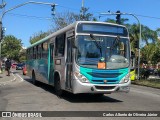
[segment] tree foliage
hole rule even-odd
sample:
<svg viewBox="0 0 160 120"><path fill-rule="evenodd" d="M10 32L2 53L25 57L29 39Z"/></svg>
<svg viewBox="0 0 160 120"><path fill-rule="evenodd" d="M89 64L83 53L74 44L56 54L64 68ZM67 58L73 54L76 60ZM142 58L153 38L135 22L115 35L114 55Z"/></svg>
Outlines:
<svg viewBox="0 0 160 120"><path fill-rule="evenodd" d="M19 62L25 62L26 60L26 49L22 48L20 51L19 56Z"/></svg>
<svg viewBox="0 0 160 120"><path fill-rule="evenodd" d="M93 14L88 12L89 10L89 8L83 7L81 7L80 14L75 14L76 19L77 21L80 20L84 21L82 20L87 21L97 21L97 20L94 16L93 18Z"/></svg>
<svg viewBox="0 0 160 120"><path fill-rule="evenodd" d="M20 39L18 39L12 35L9 35L5 37L3 42L2 45L2 57L5 57L19 61L19 55L20 51L22 48L22 44Z"/></svg>
<svg viewBox="0 0 160 120"><path fill-rule="evenodd" d="M62 13L57 13L54 19L53 18L54 24L54 31L58 30L65 27L70 24L77 20L78 18L75 17L75 13L67 11L68 12Z"/></svg>
<svg viewBox="0 0 160 120"><path fill-rule="evenodd" d="M89 8L82 7L79 14L78 14L71 12L67 11L69 12L57 13L54 19L53 18L54 25L55 23L54 30L55 31L65 27L70 24L76 21L84 20L85 21L94 21L98 20L94 17L92 16L94 15L88 12ZM83 15L82 13L83 11Z"/></svg>
<svg viewBox="0 0 160 120"><path fill-rule="evenodd" d="M160 43L154 44L155 43L150 43L152 44L149 44L143 47L141 51L142 55L142 59L148 62L148 63L157 64L160 60L160 48L159 47Z"/></svg>
<svg viewBox="0 0 160 120"><path fill-rule="evenodd" d="M141 33L142 37L141 42L143 42L147 45L141 49L141 58L143 63L143 59L144 60L153 64L154 64L160 61L160 47L159 49L160 43L158 43L158 36L160 36L160 29L159 27L156 31L152 30L148 27L144 25L141 25ZM139 25L135 24L136 23L132 24L127 24L128 19L121 18L121 23L127 27L129 31L130 41L131 45L131 49L136 55L137 57L138 55L137 49L134 46L135 42L138 42L139 40L140 33L140 29ZM117 22L113 19L107 19L106 22L116 23Z"/></svg>
<svg viewBox="0 0 160 120"><path fill-rule="evenodd" d="M54 24L54 26L53 30L47 32L43 32L41 31L32 35L30 38L30 43L32 44L42 39L51 33L51 31L53 32L63 28L72 23L76 21L83 20L87 21L92 20L96 21L96 18L92 16L94 15L88 12L89 8L82 7L80 11L80 14L72 13L74 12L69 12L69 11L61 13L57 13L53 20ZM82 13L83 10L83 15Z"/></svg>
<svg viewBox="0 0 160 120"><path fill-rule="evenodd" d="M33 34L30 38L30 43L32 44L42 39L48 35L50 33L48 32L44 32L40 31L40 32Z"/></svg>

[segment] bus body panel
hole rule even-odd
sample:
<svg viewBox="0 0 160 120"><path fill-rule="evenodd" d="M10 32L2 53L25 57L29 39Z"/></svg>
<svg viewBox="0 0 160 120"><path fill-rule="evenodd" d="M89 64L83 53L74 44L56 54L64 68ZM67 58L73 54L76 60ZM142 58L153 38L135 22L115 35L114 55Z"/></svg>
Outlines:
<svg viewBox="0 0 160 120"><path fill-rule="evenodd" d="M31 60L26 63L27 65L27 71L28 71L27 75L31 77L32 77L32 72L34 71L36 78L36 80L46 83L48 83L48 60L46 59L41 59L39 60Z"/></svg>
<svg viewBox="0 0 160 120"><path fill-rule="evenodd" d="M92 69L88 68L80 67L80 73L86 77L88 79L90 83L95 84L104 84L104 80L107 80L107 82L105 83L110 84L118 84L122 79L124 77L129 73L129 69L127 68L114 70L110 70L104 69L106 70L100 69Z"/></svg>
<svg viewBox="0 0 160 120"><path fill-rule="evenodd" d="M77 65L76 64L74 71L75 73L75 71L79 72L79 73L87 78L89 82L85 83L81 82L80 78L74 75L73 84L73 92L74 94L83 93L101 93L106 94L114 92L129 92L130 88L129 87L131 83L131 82L129 79L127 83L121 83L121 82L126 75L128 75L129 71L129 68L127 68L116 70L103 70L93 69L81 67ZM98 77L95 77L96 76Z"/></svg>
<svg viewBox="0 0 160 120"><path fill-rule="evenodd" d="M130 88L129 87L131 83L131 81L126 82L128 83L122 84L112 84L114 85L110 84L92 84L84 83L80 82L77 78L77 80L74 80L73 83L73 92L74 94L83 93L96 93L109 94L115 92L126 92L126 93L130 91Z"/></svg>

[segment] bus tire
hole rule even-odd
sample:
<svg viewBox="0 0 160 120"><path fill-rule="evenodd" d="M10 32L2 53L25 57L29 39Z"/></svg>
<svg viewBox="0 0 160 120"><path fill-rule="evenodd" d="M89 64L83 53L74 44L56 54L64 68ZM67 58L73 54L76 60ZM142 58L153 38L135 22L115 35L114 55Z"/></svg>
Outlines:
<svg viewBox="0 0 160 120"><path fill-rule="evenodd" d="M36 84L36 77L34 71L32 73L32 82L35 86Z"/></svg>
<svg viewBox="0 0 160 120"><path fill-rule="evenodd" d="M60 78L59 75L55 75L55 77L54 82L55 80L54 85L56 95L60 97L61 95L62 97L63 91L61 88Z"/></svg>

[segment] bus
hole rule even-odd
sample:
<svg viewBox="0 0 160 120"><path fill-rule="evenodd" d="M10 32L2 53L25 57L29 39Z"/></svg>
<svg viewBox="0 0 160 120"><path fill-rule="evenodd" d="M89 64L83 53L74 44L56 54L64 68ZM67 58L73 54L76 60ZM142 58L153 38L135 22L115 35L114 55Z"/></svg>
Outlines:
<svg viewBox="0 0 160 120"><path fill-rule="evenodd" d="M27 48L27 59L26 63L27 73L31 78L34 85L38 81L48 84L54 87L55 91L57 95L62 95L63 91L67 91L74 94L85 93L89 93L97 95L109 94L115 92L129 92L130 88L130 51L130 44L129 35L128 31L126 27L122 25L104 22L84 21L76 21L76 22L51 34L43 39L33 44Z"/></svg>

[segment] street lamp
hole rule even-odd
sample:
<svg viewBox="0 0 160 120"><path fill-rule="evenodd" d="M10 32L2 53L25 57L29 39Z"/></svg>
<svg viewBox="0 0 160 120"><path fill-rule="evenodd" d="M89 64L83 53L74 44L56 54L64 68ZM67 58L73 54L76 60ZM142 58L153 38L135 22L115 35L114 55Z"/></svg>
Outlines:
<svg viewBox="0 0 160 120"><path fill-rule="evenodd" d="M2 32L2 20L4 16L6 13L11 11L15 9L25 5L28 4L41 4L54 6L52 5L58 5L56 4L51 3L41 2L29 1L24 3L23 3L13 7L7 10L3 11L2 12L1 16L0 17L0 35ZM1 58L1 45L2 41L1 43L2 39L1 37L0 42L0 60ZM6 4L5 3L5 5L6 5ZM2 5L1 4L1 6L2 6ZM4 7L4 6L3 5L3 7Z"/></svg>
<svg viewBox="0 0 160 120"><path fill-rule="evenodd" d="M131 13L111 13L109 10L109 13L101 13L101 15L115 15L119 14L124 15L130 15L134 17L134 19L135 17L138 22L139 26L139 31L140 31L139 35L139 39L138 52L138 73L137 77L139 80L140 76L139 74L140 72L140 48L141 34L141 24L138 18L138 17Z"/></svg>

